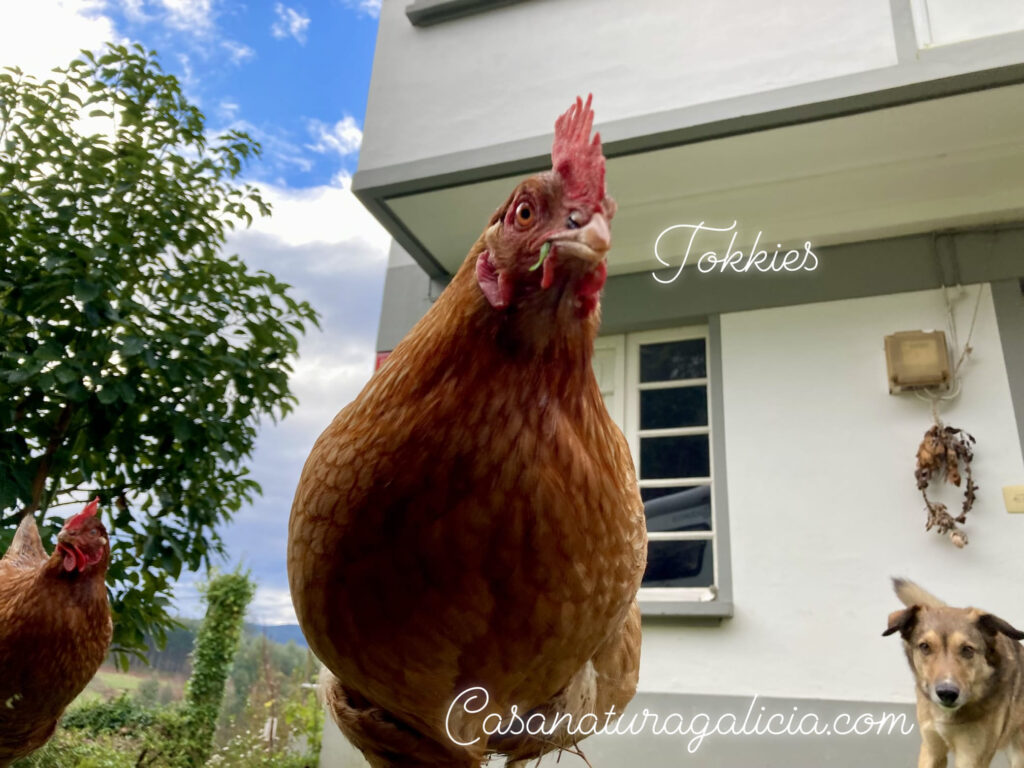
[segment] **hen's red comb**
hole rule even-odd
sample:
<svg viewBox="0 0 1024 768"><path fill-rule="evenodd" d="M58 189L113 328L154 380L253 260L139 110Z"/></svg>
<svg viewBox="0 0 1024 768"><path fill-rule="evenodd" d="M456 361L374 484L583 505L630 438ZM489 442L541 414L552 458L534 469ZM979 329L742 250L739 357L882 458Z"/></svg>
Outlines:
<svg viewBox="0 0 1024 768"><path fill-rule="evenodd" d="M585 104L579 96L575 104L556 121L552 155L553 170L561 177L568 196L572 199L597 204L605 198L605 159L602 152L600 134L595 134L592 141L590 137L594 116L591 106L593 94L589 94Z"/></svg>
<svg viewBox="0 0 1024 768"><path fill-rule="evenodd" d="M64 530L74 531L82 527L87 519L94 517L97 513L100 500L98 496L95 499L87 504L82 511L68 519L65 523Z"/></svg>

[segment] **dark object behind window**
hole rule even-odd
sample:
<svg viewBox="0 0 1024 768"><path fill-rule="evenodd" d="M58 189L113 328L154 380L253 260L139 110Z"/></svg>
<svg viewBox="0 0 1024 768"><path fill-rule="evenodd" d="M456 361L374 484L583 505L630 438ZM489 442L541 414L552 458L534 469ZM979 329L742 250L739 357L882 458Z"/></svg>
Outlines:
<svg viewBox="0 0 1024 768"><path fill-rule="evenodd" d="M707 388L702 386L644 390L640 392L640 430L704 426L708 426L708 415Z"/></svg>
<svg viewBox="0 0 1024 768"><path fill-rule="evenodd" d="M656 479L708 477L710 473L709 439L707 435L642 438L640 448L640 460L639 475L641 479Z"/></svg>
<svg viewBox="0 0 1024 768"><path fill-rule="evenodd" d="M655 540L649 542L647 567L643 580L643 587L710 587L714 581L713 554L710 540L692 541L665 541ZM711 490L709 486L699 486L675 492L647 502L644 506L650 532L711 531Z"/></svg>
<svg viewBox="0 0 1024 768"><path fill-rule="evenodd" d="M706 377L706 365L705 342L703 338L642 345L640 353L640 383L692 379Z"/></svg>
<svg viewBox="0 0 1024 768"><path fill-rule="evenodd" d="M711 587L714 581L713 555L710 541L650 541L648 547L648 562L642 583L642 587Z"/></svg>

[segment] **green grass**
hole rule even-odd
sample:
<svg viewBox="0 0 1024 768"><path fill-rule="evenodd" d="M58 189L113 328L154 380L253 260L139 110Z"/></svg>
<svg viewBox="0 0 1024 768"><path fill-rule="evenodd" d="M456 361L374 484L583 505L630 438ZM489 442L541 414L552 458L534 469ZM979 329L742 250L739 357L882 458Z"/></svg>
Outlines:
<svg viewBox="0 0 1024 768"><path fill-rule="evenodd" d="M100 670L96 675L90 685L97 682L109 689L119 691L133 691L137 690L143 679L137 676L131 674L104 670Z"/></svg>
<svg viewBox="0 0 1024 768"><path fill-rule="evenodd" d="M153 674L126 673L120 672L105 666L94 677L89 683L84 691L75 699L72 706L80 705L86 703L115 698L125 692L134 694L144 682L154 678ZM174 691L174 699L180 699L183 681L177 678L159 676L155 677L162 686L170 684Z"/></svg>

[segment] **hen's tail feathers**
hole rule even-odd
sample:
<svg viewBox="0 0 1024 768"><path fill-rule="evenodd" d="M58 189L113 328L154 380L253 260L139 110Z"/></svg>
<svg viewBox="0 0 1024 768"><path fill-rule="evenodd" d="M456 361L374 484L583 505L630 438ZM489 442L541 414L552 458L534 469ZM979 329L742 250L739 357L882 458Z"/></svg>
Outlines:
<svg viewBox="0 0 1024 768"><path fill-rule="evenodd" d="M43 546L35 520L31 514L27 514L23 518L16 531L10 546L2 559L19 566L31 566L36 565L46 560L48 556Z"/></svg>
<svg viewBox="0 0 1024 768"><path fill-rule="evenodd" d="M344 687L340 680L325 667L321 667L319 679L319 691L322 699L342 733L363 755L372 768L479 768L481 761L453 742L446 744L440 743L421 733L380 707Z"/></svg>
<svg viewBox="0 0 1024 768"><path fill-rule="evenodd" d="M549 701L531 710L524 720L537 713L543 715L544 735L492 735L488 742L488 749L507 755L507 768L522 768L531 760L556 749L577 755L586 766L590 765L577 744L580 740L606 727L613 728L615 723L605 714L614 709L616 716L620 716L635 694L639 670L641 630L640 611L635 601L623 622L565 687ZM583 720L589 714L594 718Z"/></svg>
<svg viewBox="0 0 1024 768"><path fill-rule="evenodd" d="M906 579L893 577L893 585L894 591L901 602L908 607L915 605L934 608L947 606L947 604L915 583Z"/></svg>
<svg viewBox="0 0 1024 768"><path fill-rule="evenodd" d="M551 700L531 710L544 716L545 728L558 724L553 732L535 736L527 734L491 735L486 750L506 755L506 768L526 768L530 762L551 751L558 750L577 755L586 767L590 764L576 743L592 732L581 718L588 714L595 715L598 730L605 725L606 713L613 708L620 716L635 694L639 669L641 628L639 606L634 602L620 627L611 634L595 654ZM330 671L321 667L319 687L321 698L343 734L362 753L372 768L479 768L482 757L451 742L437 741L343 685Z"/></svg>

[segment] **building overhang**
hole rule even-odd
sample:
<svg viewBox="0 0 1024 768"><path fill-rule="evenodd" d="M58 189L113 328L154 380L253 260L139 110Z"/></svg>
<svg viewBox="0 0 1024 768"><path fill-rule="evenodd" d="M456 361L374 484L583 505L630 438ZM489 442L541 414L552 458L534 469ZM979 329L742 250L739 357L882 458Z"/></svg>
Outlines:
<svg viewBox="0 0 1024 768"><path fill-rule="evenodd" d="M760 231L759 247L816 247L901 235L1024 220L1024 64L1014 64L923 81L901 71L908 82L895 82L890 69L595 126L604 139L608 189L619 205L608 269L612 275L653 270L661 265L655 260L654 241L670 226L701 223L724 228L736 221L734 248L748 249ZM356 195L430 276L444 280L456 270L492 213L524 176L550 167L550 134L389 167L359 170L352 185ZM687 244L684 238L667 239L660 252L678 263ZM728 246L728 239L707 245Z"/></svg>

